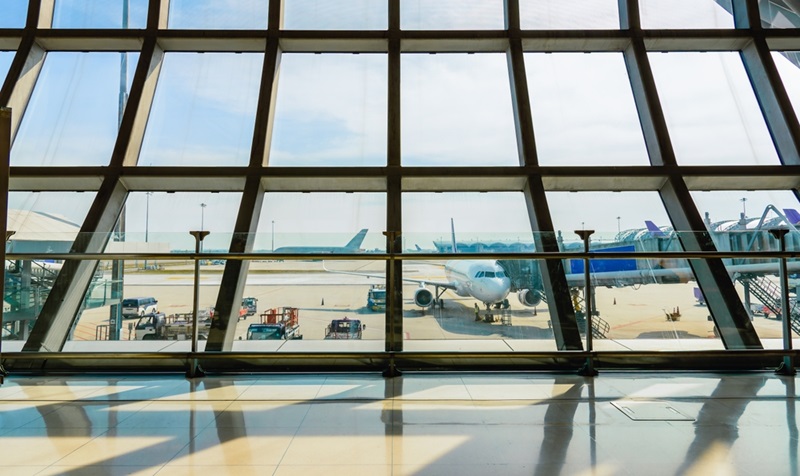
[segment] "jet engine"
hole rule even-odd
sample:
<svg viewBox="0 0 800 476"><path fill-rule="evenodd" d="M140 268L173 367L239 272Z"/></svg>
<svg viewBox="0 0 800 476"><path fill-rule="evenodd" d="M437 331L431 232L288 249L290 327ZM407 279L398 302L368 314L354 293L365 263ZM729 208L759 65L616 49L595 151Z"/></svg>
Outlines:
<svg viewBox="0 0 800 476"><path fill-rule="evenodd" d="M433 304L434 300L434 296L432 292L426 288L422 287L415 291L414 298L414 303L418 306L424 308L428 308Z"/></svg>
<svg viewBox="0 0 800 476"><path fill-rule="evenodd" d="M523 289L518 291L517 296L520 303L528 307L534 307L538 305L541 301L541 295L538 291L527 289Z"/></svg>

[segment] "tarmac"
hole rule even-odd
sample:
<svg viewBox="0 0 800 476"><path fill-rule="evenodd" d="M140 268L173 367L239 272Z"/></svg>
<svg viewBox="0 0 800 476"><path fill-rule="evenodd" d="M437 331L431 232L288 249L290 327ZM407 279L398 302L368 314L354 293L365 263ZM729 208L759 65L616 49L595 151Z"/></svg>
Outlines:
<svg viewBox="0 0 800 476"><path fill-rule="evenodd" d="M299 309L301 333L305 342L324 340L326 328L332 319L359 319L365 326L361 340L384 341L385 313L366 309L367 292L371 285L384 283L382 279L333 273L330 269L382 274L386 265L380 261L341 262L302 261L284 262L251 262L244 295L257 298L259 314L270 308L295 307ZM595 319L604 329L605 338L593 338L595 350L688 350L723 349L722 343L715 333L708 309L696 302L693 292L696 282L678 284L654 284L616 288L597 287L595 291L596 310L600 313ZM404 307L403 332L407 348L433 348L484 349L477 341L497 341L501 349L538 350L555 350L550 314L545 302L533 308L523 306L514 295L509 295L510 309L492 311L494 319L484 318L488 311L481 305L481 320L476 322L474 308L476 300L447 291L443 294L444 308L422 309L413 304L413 295L419 284L404 285ZM191 312L193 299L193 265L169 263L161 269L143 271L125 270L125 297L154 296L159 302L159 310L167 314ZM199 293L200 308L214 306L219 288L224 265L201 265ZM75 329L73 340L96 341L97 327L108 324L108 307L86 310ZM403 275L420 279L445 281L442 264L430 262L418 263L406 262ZM761 340L781 340L782 333L781 321L758 316L752 322ZM261 319L256 315L238 321L235 340L245 340L248 325ZM122 340L133 340L136 318L123 321ZM492 343L485 348L497 348Z"/></svg>

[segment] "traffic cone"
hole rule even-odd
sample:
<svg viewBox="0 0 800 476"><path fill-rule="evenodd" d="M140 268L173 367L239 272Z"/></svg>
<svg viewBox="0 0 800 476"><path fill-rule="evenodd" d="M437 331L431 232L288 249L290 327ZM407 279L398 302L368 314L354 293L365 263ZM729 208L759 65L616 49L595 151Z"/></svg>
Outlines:
<svg viewBox="0 0 800 476"><path fill-rule="evenodd" d="M322 298L321 302L321 306L324 306L325 305L324 298Z"/></svg>
<svg viewBox="0 0 800 476"><path fill-rule="evenodd" d="M617 304L616 299L615 297L613 300L613 305L616 305Z"/></svg>

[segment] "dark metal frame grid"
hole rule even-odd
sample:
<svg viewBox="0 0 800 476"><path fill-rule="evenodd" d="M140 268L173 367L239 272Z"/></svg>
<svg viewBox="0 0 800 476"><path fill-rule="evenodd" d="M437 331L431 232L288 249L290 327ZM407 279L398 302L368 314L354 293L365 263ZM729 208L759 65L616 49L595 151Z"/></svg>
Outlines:
<svg viewBox="0 0 800 476"><path fill-rule="evenodd" d="M30 0L26 28L0 30L0 49L17 50L0 94L0 107L12 108L11 142L22 117L47 51L140 51L139 60L115 145L107 167L10 167L9 191L96 191L95 199L80 232L86 239L77 240L22 352L2 356L16 368L39 369L60 367L83 369L87 358L93 368L139 368L144 361L158 361L163 368L181 367L189 357L185 354L93 354L74 357L61 352L97 262L89 257L102 252L130 191L238 191L243 193L229 252L246 258L252 249L263 197L268 191L378 191L386 193L386 267L388 288L385 353L333 354L339 365L331 364L332 356L320 354L232 354L233 326L227 326L233 307L241 298L248 270L247 259L230 259L226 263L216 307L221 317L212 329L205 353L190 357L210 359L209 366L222 369L430 368L575 368L586 359L561 261L547 259L543 277L558 353L412 353L403 351L401 237L401 195L408 191L523 191L539 251L558 252L545 191L654 191L659 193L675 230L706 230L689 194L690 190L792 190L797 196L800 183L800 127L769 51L800 50L800 31L762 29L757 0L733 0L735 29L643 30L640 26L638 0L619 0L620 30L521 30L518 0L504 0L505 29L472 31L404 31L400 29L400 0L389 0L387 31L282 31L282 1L271 0L267 30L168 30L169 0L149 0L147 26L145 30L51 29L55 0ZM283 52L379 53L388 55L387 160L386 167L269 167L269 150L279 62ZM400 66L403 53L496 52L507 56L520 165L511 167L402 167L400 149ZM259 52L265 54L249 164L245 167L136 167L164 52ZM538 164L523 52L621 52L625 60L651 166L544 167ZM681 166L676 161L647 55L651 51L735 51L740 53L782 164L777 166ZM773 365L783 353L761 350L761 344L719 256L690 261L700 287L704 293L727 352L650 354L637 352L591 354L599 366L690 368ZM688 254L713 254L716 250L705 233L681 234L681 243Z"/></svg>

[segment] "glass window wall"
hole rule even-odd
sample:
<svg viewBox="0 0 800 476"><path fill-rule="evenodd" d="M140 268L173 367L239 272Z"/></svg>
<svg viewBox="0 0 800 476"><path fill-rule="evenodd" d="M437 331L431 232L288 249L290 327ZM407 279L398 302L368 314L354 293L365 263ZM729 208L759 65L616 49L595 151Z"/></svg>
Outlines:
<svg viewBox="0 0 800 476"><path fill-rule="evenodd" d="M53 21L53 28L122 28L141 29L146 27L148 2L144 0L118 0L114 1L102 0L56 0Z"/></svg>
<svg viewBox="0 0 800 476"><path fill-rule="evenodd" d="M526 53L525 59L539 165L647 165L649 162L622 55L615 53L582 54L578 53Z"/></svg>
<svg viewBox="0 0 800 476"><path fill-rule="evenodd" d="M502 54L439 54L433 55L407 54L402 57L401 107L403 164L417 166L448 166L519 165L506 56Z"/></svg>
<svg viewBox="0 0 800 476"><path fill-rule="evenodd" d="M650 29L701 29L734 28L731 0L640 0L640 11L642 27Z"/></svg>
<svg viewBox="0 0 800 476"><path fill-rule="evenodd" d="M385 55L371 54L350 55L340 54L284 54L281 59L281 66L269 164L273 166L378 166L386 164L386 140L387 76Z"/></svg>
<svg viewBox="0 0 800 476"><path fill-rule="evenodd" d="M164 59L138 163L145 166L175 165L180 166L246 166L249 162L263 54L200 53L166 53Z"/></svg>
<svg viewBox="0 0 800 476"><path fill-rule="evenodd" d="M503 1L499 0L400 0L401 16L401 30L449 30L504 29L504 21Z"/></svg>
<svg viewBox="0 0 800 476"><path fill-rule="evenodd" d="M64 165L74 166L105 165L109 163L133 74L139 53L73 52L53 52L47 54L46 58L11 151L11 164L37 166Z"/></svg>
<svg viewBox="0 0 800 476"><path fill-rule="evenodd" d="M388 16L388 2L380 0L287 0L283 1L284 9L283 28L290 30L382 30L387 28Z"/></svg>
<svg viewBox="0 0 800 476"><path fill-rule="evenodd" d="M14 51L0 51L0 84L4 82L9 69L14 57L15 53Z"/></svg>
<svg viewBox="0 0 800 476"><path fill-rule="evenodd" d="M3 15L0 15L0 28L24 28L27 16L28 0L4 0L2 7L3 9Z"/></svg>
<svg viewBox="0 0 800 476"><path fill-rule="evenodd" d="M255 29L266 29L267 25L269 2L262 0L238 0L234 2L221 2L214 0L169 0L169 19L168 24L170 29L232 29L236 30Z"/></svg>
<svg viewBox="0 0 800 476"><path fill-rule="evenodd" d="M669 53L649 53L649 57L668 127L677 162L684 165L757 165L778 164L778 157L762 114L739 55L734 52L710 52L704 53L673 52Z"/></svg>
<svg viewBox="0 0 800 476"><path fill-rule="evenodd" d="M538 30L549 29L619 29L619 23L618 0L519 0L521 28Z"/></svg>

